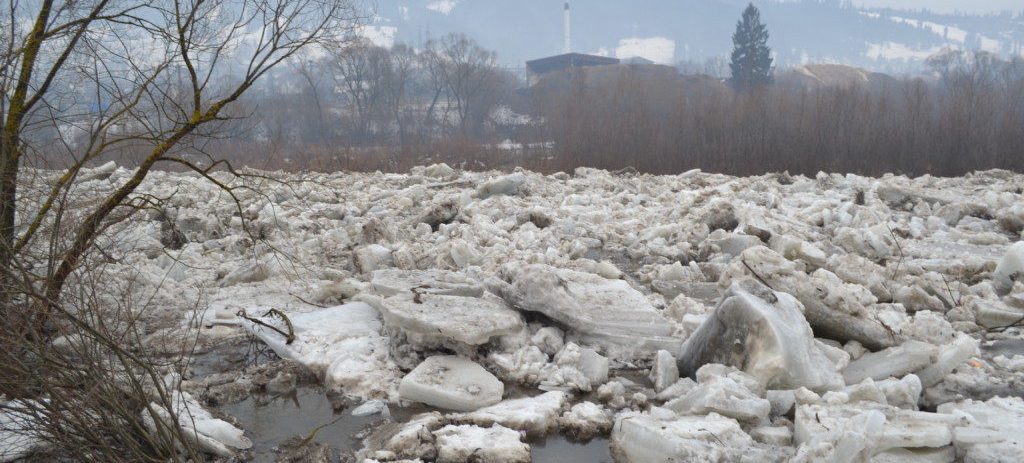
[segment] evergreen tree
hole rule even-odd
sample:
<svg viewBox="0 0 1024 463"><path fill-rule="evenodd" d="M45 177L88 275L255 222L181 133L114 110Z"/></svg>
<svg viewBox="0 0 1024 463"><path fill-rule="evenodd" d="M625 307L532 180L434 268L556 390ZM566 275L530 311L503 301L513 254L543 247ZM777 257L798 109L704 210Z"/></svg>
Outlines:
<svg viewBox="0 0 1024 463"><path fill-rule="evenodd" d="M747 90L771 83L772 63L771 50L767 45L769 34L766 27L761 21L760 12L753 4L749 4L738 23L733 37L734 49L731 55L730 66L733 86L739 90Z"/></svg>

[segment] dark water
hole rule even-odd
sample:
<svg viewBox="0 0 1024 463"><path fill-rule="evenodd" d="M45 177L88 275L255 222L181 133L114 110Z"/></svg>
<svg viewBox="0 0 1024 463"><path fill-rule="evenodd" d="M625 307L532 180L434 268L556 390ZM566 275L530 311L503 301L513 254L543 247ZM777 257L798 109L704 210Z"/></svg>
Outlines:
<svg viewBox="0 0 1024 463"><path fill-rule="evenodd" d="M236 404L228 405L218 408L223 412L237 418L247 437L253 441L254 462L274 462L277 456L273 448L290 438L297 436L307 437L316 427L338 421L319 430L314 438L316 442L349 451L361 448L361 441L353 436L382 418L378 415L363 417L351 416L349 410L334 411L328 398L321 392L314 389L300 388L294 397L269 400L250 398Z"/></svg>
<svg viewBox="0 0 1024 463"><path fill-rule="evenodd" d="M601 438L596 439L584 444L572 442L562 436L552 436L539 443L531 443L532 462L539 463L613 463L608 440Z"/></svg>
<svg viewBox="0 0 1024 463"><path fill-rule="evenodd" d="M379 415L360 417L352 416L349 409L335 411L329 399L323 392L313 388L300 388L294 397L270 399L251 397L239 403L221 406L219 410L236 418L248 437L253 441L253 462L264 463L274 462L279 455L273 449L294 436L306 437L318 426L329 424L318 431L314 440L347 453L355 452L362 447L361 439L355 436L384 419ZM539 463L613 463L607 439L599 438L584 444L572 442L561 436L553 436L546 439L530 443L533 461ZM397 421L406 421L413 415L429 411L426 407L391 408L392 417Z"/></svg>

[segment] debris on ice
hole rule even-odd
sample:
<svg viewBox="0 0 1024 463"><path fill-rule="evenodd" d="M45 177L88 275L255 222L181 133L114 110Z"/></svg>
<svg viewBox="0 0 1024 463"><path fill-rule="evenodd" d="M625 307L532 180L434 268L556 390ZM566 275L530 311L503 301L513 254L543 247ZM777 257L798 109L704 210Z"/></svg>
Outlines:
<svg viewBox="0 0 1024 463"><path fill-rule="evenodd" d="M397 373L390 361L387 337L381 334L382 325L378 312L366 303L357 302L341 306L304 313L285 315L286 319L272 313L249 314L260 323L246 320L241 324L245 329L264 342L282 358L293 360L323 375L328 388L342 390L349 395L366 398L393 398L397 380ZM293 331L294 339L290 341L287 337L289 326Z"/></svg>

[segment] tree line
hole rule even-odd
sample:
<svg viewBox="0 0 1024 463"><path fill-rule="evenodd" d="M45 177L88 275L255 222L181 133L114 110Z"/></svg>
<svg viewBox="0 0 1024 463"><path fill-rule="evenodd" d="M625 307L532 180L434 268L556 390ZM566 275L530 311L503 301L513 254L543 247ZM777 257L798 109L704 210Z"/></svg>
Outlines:
<svg viewBox="0 0 1024 463"><path fill-rule="evenodd" d="M820 170L877 175L887 173L958 175L975 169L1002 168L1021 170L1024 147L1024 66L1020 57L1007 60L986 52L947 51L928 60L924 76L900 78L837 66L854 79L814 81L801 70L777 70L773 66L767 28L751 5L737 24L732 58L711 75L704 69L650 65L625 65L570 69L543 75L529 86L523 76L499 65L497 54L464 35L455 34L429 40L417 47L399 43L387 48L351 36L342 41L324 41L318 52L298 56L272 70L241 97L224 134L180 154L198 164L215 158L266 169L361 170L405 171L415 165L442 162L469 169L525 167L543 171L570 170L579 166L619 169L629 167L651 173L674 173L694 168L734 174L757 174L774 171L812 174ZM131 146L106 156L130 165L139 156ZM61 138L58 147L74 146Z"/></svg>
<svg viewBox="0 0 1024 463"><path fill-rule="evenodd" d="M416 164L442 162L473 169L523 166L544 171L570 170L578 166L618 169L628 167L652 173L675 173L693 168L736 174L757 174L774 171L812 174L820 170L878 175L885 173L957 175L976 169L999 168L1024 169L1024 62L1019 58L1006 60L985 52L949 51L927 61L928 76L899 78L842 67L863 82L816 82L791 69L775 73L775 80L740 88L728 80L657 65L625 65L566 70L546 75L531 87L497 65L493 55L466 37L452 37L433 42L418 51L402 44L388 49L363 44L349 55L280 71L291 75L294 85L264 86L247 99L256 116L249 128L254 137L222 141L218 152L256 166L292 169L404 170Z"/></svg>
<svg viewBox="0 0 1024 463"><path fill-rule="evenodd" d="M561 77L569 90L534 95L545 119L546 136L554 140L558 155L550 169L568 169L577 164L612 169L630 166L644 172L675 173L694 168L740 175L787 171L811 175L819 171L846 172L874 175L889 173L955 175L986 168L1024 169L1024 59L1005 61L987 53L949 52L928 61L936 79L913 78L901 79L864 73L866 81L858 84L829 85L805 82L798 72L778 76L774 84L739 93L717 79L632 68L611 71L585 70Z"/></svg>

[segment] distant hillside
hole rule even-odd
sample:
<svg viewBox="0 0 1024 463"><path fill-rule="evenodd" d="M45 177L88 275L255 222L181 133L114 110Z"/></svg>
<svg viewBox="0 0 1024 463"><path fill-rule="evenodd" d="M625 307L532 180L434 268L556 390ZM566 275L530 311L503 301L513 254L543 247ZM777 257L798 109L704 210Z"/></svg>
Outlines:
<svg viewBox="0 0 1024 463"><path fill-rule="evenodd" d="M834 1L803 0L780 2L756 1L771 32L770 44L777 54L777 65L786 67L813 62L833 62L892 72L912 69L926 57L946 47L989 50L1006 56L1021 53L1024 42L1024 15L971 16L875 9L860 9ZM640 56L665 64L687 61L699 62L727 55L731 46L731 34L746 0L647 0L641 3L623 0L578 0L573 3L573 51L623 57ZM376 0L377 17L367 32L381 44L399 41L414 44L451 32L463 32L498 52L504 64L516 67L529 60L562 52L562 0Z"/></svg>
<svg viewBox="0 0 1024 463"><path fill-rule="evenodd" d="M775 78L776 82L780 84L804 87L827 87L831 86L876 88L895 83L895 79L891 76L886 74L868 71L864 69L846 65L830 64L809 64L794 67L778 73Z"/></svg>

